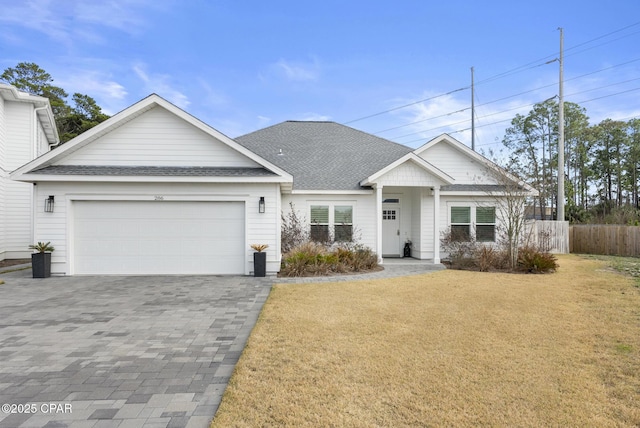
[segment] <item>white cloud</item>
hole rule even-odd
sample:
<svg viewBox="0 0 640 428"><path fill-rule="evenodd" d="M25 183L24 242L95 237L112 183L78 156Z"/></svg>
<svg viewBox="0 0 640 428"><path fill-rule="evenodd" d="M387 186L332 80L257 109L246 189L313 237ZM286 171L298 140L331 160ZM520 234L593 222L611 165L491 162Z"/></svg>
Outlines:
<svg viewBox="0 0 640 428"><path fill-rule="evenodd" d="M258 123L258 129L266 127L271 121L271 118L259 115L258 117L257 115Z"/></svg>
<svg viewBox="0 0 640 428"><path fill-rule="evenodd" d="M286 80L300 82L317 80L320 76L320 66L317 58L312 58L312 61L293 61L282 59L270 66L273 74L277 76L285 78Z"/></svg>
<svg viewBox="0 0 640 428"><path fill-rule="evenodd" d="M29 1L15 1L8 5L3 5L3 9L0 15L0 23L27 28L31 32L24 32L22 38L33 37L33 32L43 33L52 39L66 45L72 45L76 39L84 42L103 43L109 42L100 35L99 28L111 28L125 33L134 34L139 32L147 26L146 15L150 9L159 9L163 3L152 0L129 0L107 1L65 0L61 2L49 0L31 0Z"/></svg>
<svg viewBox="0 0 640 428"><path fill-rule="evenodd" d="M54 83L58 86L63 87L71 95L76 92L87 95L95 99L105 113L111 115L119 111L125 107L128 92L124 86L113 79L111 75L101 70L69 70L63 74L64 79L57 79Z"/></svg>
<svg viewBox="0 0 640 428"><path fill-rule="evenodd" d="M305 121L327 121L331 120L331 116L325 115L320 114L311 112L306 112L308 113L302 113L300 114L298 119L296 120Z"/></svg>
<svg viewBox="0 0 640 428"><path fill-rule="evenodd" d="M170 83L170 76L161 74L150 74L145 70L146 66L141 63L133 65L133 70L139 78L144 84L144 89L149 93L155 93L171 102L182 109L186 109L190 103L188 97L177 89L173 88Z"/></svg>
<svg viewBox="0 0 640 428"><path fill-rule="evenodd" d="M471 146L471 113L470 100L465 98L464 95L450 94L428 100L397 111L393 115L402 118L400 125L406 125L378 134L382 137L416 148L441 134L446 133L467 145ZM512 119L517 113L526 114L531 108L529 100L521 99L484 104L477 103L475 124L476 148L491 146L497 147ZM400 101L396 100L395 105L407 104L411 102L406 100ZM423 94L423 99L430 98L434 94Z"/></svg>

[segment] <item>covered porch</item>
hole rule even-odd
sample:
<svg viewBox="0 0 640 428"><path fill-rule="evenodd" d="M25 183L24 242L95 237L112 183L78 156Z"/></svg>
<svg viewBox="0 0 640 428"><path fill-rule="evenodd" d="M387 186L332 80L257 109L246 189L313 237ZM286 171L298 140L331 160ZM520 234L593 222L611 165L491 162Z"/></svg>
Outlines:
<svg viewBox="0 0 640 428"><path fill-rule="evenodd" d="M440 264L440 249L441 201L440 190L443 185L453 184L455 179L414 153L409 153L361 182L360 185L373 187L375 191L376 217L376 251L380 259L380 263L384 263L385 258L403 257L405 244L410 243L411 257L420 260L429 260L435 264Z"/></svg>

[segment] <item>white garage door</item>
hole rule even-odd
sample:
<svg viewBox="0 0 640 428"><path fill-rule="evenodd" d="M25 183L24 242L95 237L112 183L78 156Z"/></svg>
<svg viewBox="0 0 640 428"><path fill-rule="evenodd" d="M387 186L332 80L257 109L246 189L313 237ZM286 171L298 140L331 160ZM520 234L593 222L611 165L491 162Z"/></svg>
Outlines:
<svg viewBox="0 0 640 428"><path fill-rule="evenodd" d="M74 205L74 270L76 274L243 274L245 249L244 228L244 202L179 202L157 201L76 201Z"/></svg>

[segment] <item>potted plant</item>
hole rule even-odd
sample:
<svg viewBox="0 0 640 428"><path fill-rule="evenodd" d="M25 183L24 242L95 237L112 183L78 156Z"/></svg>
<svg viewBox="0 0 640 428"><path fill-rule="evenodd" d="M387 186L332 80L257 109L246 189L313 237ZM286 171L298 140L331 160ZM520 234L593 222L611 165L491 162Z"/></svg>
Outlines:
<svg viewBox="0 0 640 428"><path fill-rule="evenodd" d="M42 243L44 242L39 242L36 244L28 247L36 252L32 254L32 268L33 278L45 278L51 276L51 252L54 251L54 247L50 245L50 242Z"/></svg>
<svg viewBox="0 0 640 428"><path fill-rule="evenodd" d="M254 261L254 277L266 277L266 252L263 251L269 246L265 244L254 244L250 247L256 251L253 255Z"/></svg>

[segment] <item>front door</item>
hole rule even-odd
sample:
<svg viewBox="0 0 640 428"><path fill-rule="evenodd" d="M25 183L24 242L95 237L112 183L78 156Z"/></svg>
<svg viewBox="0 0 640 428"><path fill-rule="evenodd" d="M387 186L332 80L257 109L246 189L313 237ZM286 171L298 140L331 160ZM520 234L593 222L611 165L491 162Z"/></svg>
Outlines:
<svg viewBox="0 0 640 428"><path fill-rule="evenodd" d="M399 206L396 204L392 205L383 205L382 212L382 256L394 256L398 257L401 255L400 240L400 219Z"/></svg>

